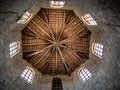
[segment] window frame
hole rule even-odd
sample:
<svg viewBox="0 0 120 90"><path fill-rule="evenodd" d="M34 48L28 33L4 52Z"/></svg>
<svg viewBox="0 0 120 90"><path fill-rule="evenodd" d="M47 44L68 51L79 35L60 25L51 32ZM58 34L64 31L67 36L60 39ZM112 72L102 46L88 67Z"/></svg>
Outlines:
<svg viewBox="0 0 120 90"><path fill-rule="evenodd" d="M55 8L60 8L64 7L65 3L66 2L62 0L62 1L57 0L59 1L57 1L51 0L49 1L50 7Z"/></svg>
<svg viewBox="0 0 120 90"><path fill-rule="evenodd" d="M85 82L91 78L92 76L91 72L87 69L84 67L83 67L79 69L78 72L79 77L81 78L83 82Z"/></svg>
<svg viewBox="0 0 120 90"><path fill-rule="evenodd" d="M92 53L102 59L103 57L104 46L102 44L93 42L92 45ZM95 46L96 45L98 46ZM95 49L94 50L94 48L95 48Z"/></svg>
<svg viewBox="0 0 120 90"><path fill-rule="evenodd" d="M33 84L32 83L33 81L35 76L35 72L32 68L28 67L26 67L26 69L22 72L21 77L23 79L26 81L27 81L27 83ZM28 81L29 79L31 81ZM30 72L27 72L28 71Z"/></svg>
<svg viewBox="0 0 120 90"><path fill-rule="evenodd" d="M82 19L87 25L91 26L96 25L99 25L97 23L89 13L87 15L86 13L83 17L82 15Z"/></svg>
<svg viewBox="0 0 120 90"><path fill-rule="evenodd" d="M18 41L17 42L13 42L9 44L9 54L11 59L14 56L17 55L20 52L20 42ZM16 44L15 43L16 43ZM15 44L15 45L14 44Z"/></svg>
<svg viewBox="0 0 120 90"><path fill-rule="evenodd" d="M27 11L25 11L25 13L18 19L17 23L20 24L26 24L32 17L33 15L34 14Z"/></svg>

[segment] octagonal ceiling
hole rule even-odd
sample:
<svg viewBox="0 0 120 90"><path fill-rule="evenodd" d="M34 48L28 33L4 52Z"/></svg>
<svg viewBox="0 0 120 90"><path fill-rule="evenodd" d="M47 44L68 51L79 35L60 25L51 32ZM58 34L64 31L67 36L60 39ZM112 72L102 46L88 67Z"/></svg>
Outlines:
<svg viewBox="0 0 120 90"><path fill-rule="evenodd" d="M89 57L89 48L90 36L90 32L87 28L83 23L75 14L72 10L68 10L52 9L43 9L43 7L31 21L22 31L22 46L23 58L34 67L39 70L42 74L55 75L60 75L58 74L67 75L71 75L72 72L79 66L86 61Z"/></svg>

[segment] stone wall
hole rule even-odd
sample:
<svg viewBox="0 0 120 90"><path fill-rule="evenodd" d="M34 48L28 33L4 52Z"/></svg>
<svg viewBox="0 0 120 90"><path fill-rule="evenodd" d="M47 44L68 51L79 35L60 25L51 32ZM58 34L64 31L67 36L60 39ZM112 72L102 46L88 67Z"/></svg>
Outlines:
<svg viewBox="0 0 120 90"><path fill-rule="evenodd" d="M92 42L97 42L103 44L104 46L103 58L101 59L91 53L91 45L90 48L90 58L87 62L83 64L92 73L92 77L88 81L84 82L80 79L77 73L77 72L80 67L73 73L71 77L63 76L59 76L57 77L61 77L63 85L63 90L119 90L120 86L120 69L120 63L119 59L120 55L120 21L120 9L117 0L109 0L109 2L105 0L66 0L66 3L64 8L62 9L72 9L78 16L82 21L81 16L85 14L90 13L91 15L95 20L98 24L97 26L87 26L91 31L92 32L90 44L94 43ZM25 25L21 25L16 23L17 19L26 11L24 10L28 10L34 13L34 15L39 11L41 7L47 8L51 8L49 6L48 0L1 0L0 7L0 90L51 90L52 83L52 79L53 77L48 76L44 76L24 60L22 58L22 48L20 52L20 53L15 56L12 58L9 57L9 44L14 41L20 41L21 43L21 33L20 31L24 28L26 24ZM23 71L27 66L32 67L35 71L35 77L32 84L29 84L20 77L20 76Z"/></svg>

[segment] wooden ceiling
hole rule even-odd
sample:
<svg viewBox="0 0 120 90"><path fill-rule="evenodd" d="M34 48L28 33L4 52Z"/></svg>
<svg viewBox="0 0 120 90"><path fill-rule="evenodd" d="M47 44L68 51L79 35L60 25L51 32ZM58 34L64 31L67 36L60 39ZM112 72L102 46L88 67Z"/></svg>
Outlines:
<svg viewBox="0 0 120 90"><path fill-rule="evenodd" d="M83 23L79 19L72 10L67 10L41 9L38 13L31 21L22 31L22 46L23 58L28 62L34 67L39 70L42 74L57 75L61 74L64 75L71 75L72 72L79 66L86 61L89 57L89 46L90 36L90 32Z"/></svg>

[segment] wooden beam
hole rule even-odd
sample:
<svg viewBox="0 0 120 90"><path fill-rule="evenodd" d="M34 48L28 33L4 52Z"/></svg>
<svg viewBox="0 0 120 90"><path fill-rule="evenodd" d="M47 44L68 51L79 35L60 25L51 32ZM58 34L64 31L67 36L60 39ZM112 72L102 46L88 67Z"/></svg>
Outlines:
<svg viewBox="0 0 120 90"><path fill-rule="evenodd" d="M48 66L46 66L45 67L46 68L41 68L46 70L43 71L45 72L47 71L47 67L49 66L50 62L55 49L53 46L52 53L50 54L49 55L46 63L45 64L47 63L47 64ZM44 67L44 66L43 64L43 67ZM38 68L40 68L39 66Z"/></svg>
<svg viewBox="0 0 120 90"><path fill-rule="evenodd" d="M30 57L40 53L45 50L50 48L54 46L53 44L51 45L50 45L38 51L32 53L25 57Z"/></svg>
<svg viewBox="0 0 120 90"><path fill-rule="evenodd" d="M67 18L65 23L67 24L69 21L73 13L74 12L70 11L69 16Z"/></svg>
<svg viewBox="0 0 120 90"><path fill-rule="evenodd" d="M66 11L64 11L63 23L63 27L65 27L66 24L65 23L66 19L65 21L66 17Z"/></svg>
<svg viewBox="0 0 120 90"><path fill-rule="evenodd" d="M76 18L75 18L71 21L70 22L70 23L64 26L64 27L61 31L58 37L59 40L61 36L67 26L68 26L76 20Z"/></svg>
<svg viewBox="0 0 120 90"><path fill-rule="evenodd" d="M55 41L55 37L53 31L49 25L49 24L44 21L41 17L37 15L42 21L49 29L50 32L52 36L53 41Z"/></svg>
<svg viewBox="0 0 120 90"><path fill-rule="evenodd" d="M66 46L61 45L61 47L65 48L70 51L80 60L81 60L81 63L83 59L73 50L69 48ZM85 57L85 56L84 55L84 57Z"/></svg>
<svg viewBox="0 0 120 90"><path fill-rule="evenodd" d="M50 38L52 39L50 35L42 28L34 21L31 22L34 24L44 33Z"/></svg>
<svg viewBox="0 0 120 90"><path fill-rule="evenodd" d="M32 29L28 26L26 27L35 34L38 35L36 36L44 40L48 41L52 43L55 43L51 40L49 40L42 37Z"/></svg>
<svg viewBox="0 0 120 90"><path fill-rule="evenodd" d="M63 40L58 43L62 44L68 42L71 40L79 39L83 40L84 39L89 39L87 38L81 38L78 36L73 36L75 37L71 37Z"/></svg>
<svg viewBox="0 0 120 90"><path fill-rule="evenodd" d="M44 57L45 56L47 55L50 49L49 49L44 53L43 53L42 57L32 66L36 66Z"/></svg>
<svg viewBox="0 0 120 90"><path fill-rule="evenodd" d="M57 60L58 62L57 57L57 47L56 50L56 71L57 69Z"/></svg>
<svg viewBox="0 0 120 90"><path fill-rule="evenodd" d="M22 44L22 46L33 46L36 45L34 46L41 45L48 45L45 43L30 43L28 44Z"/></svg>
<svg viewBox="0 0 120 90"><path fill-rule="evenodd" d="M42 12L45 18L46 23L48 23L48 19L45 13L44 9L43 8Z"/></svg>
<svg viewBox="0 0 120 90"><path fill-rule="evenodd" d="M75 36L69 37L68 38L61 41L58 43L62 43L69 42L67 41L74 39L72 40L80 38L78 39L85 39L81 36L84 36L80 34ZM87 37L86 39L88 39Z"/></svg>
<svg viewBox="0 0 120 90"><path fill-rule="evenodd" d="M64 10L64 16L63 27L64 27L60 33L57 40L58 42L60 39L61 35L63 32L65 28L66 24L65 25L65 20L66 14Z"/></svg>
<svg viewBox="0 0 120 90"><path fill-rule="evenodd" d="M70 69L67 65L63 56L61 51L59 47L57 47L59 53L64 66L66 71L70 77Z"/></svg>
<svg viewBox="0 0 120 90"><path fill-rule="evenodd" d="M56 33L55 37L57 41L57 37L58 25L58 19L59 15L58 17L59 12L57 11L56 15L55 19L56 17L56 23L55 27L56 27L55 33Z"/></svg>

